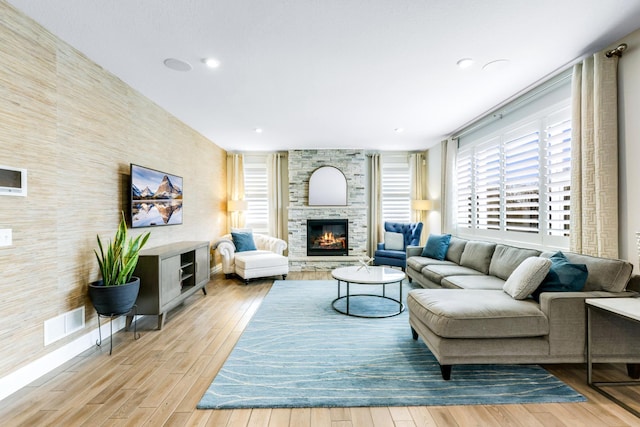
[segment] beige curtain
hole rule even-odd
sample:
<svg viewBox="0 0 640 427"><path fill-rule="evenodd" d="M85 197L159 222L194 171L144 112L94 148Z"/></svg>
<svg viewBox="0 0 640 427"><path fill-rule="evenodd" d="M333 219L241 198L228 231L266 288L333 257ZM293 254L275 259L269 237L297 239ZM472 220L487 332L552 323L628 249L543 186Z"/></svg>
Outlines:
<svg viewBox="0 0 640 427"><path fill-rule="evenodd" d="M377 249L377 244L383 240L382 208L381 199L381 162L379 154L373 154L368 157L369 184L368 199L368 244L367 246L368 256L372 257Z"/></svg>
<svg viewBox="0 0 640 427"><path fill-rule="evenodd" d="M441 229L443 233L450 233L455 234L457 204L455 190L457 152L458 148L458 139L449 139L441 142L441 201L440 205L441 213Z"/></svg>
<svg viewBox="0 0 640 427"><path fill-rule="evenodd" d="M571 217L570 250L588 255L618 258L618 142L617 119L617 57L607 58L602 51L574 66L572 86L572 147L571 180Z"/></svg>
<svg viewBox="0 0 640 427"><path fill-rule="evenodd" d="M410 190L411 194L411 200L424 200L428 199L427 182L426 159L425 153L414 153L410 155L410 166L411 186ZM411 217L412 222L423 222L423 231L421 235L420 245L424 245L428 234L427 224L426 220L428 212L426 211L414 210L412 208Z"/></svg>
<svg viewBox="0 0 640 427"><path fill-rule="evenodd" d="M288 202L288 157L287 153L275 153L267 155L268 192L269 216L269 235L288 241L288 214L287 210Z"/></svg>
<svg viewBox="0 0 640 427"><path fill-rule="evenodd" d="M243 155L241 154L227 153L227 194L228 200L244 200L244 166ZM233 227L241 228L244 227L244 212L227 212L228 224L229 229Z"/></svg>

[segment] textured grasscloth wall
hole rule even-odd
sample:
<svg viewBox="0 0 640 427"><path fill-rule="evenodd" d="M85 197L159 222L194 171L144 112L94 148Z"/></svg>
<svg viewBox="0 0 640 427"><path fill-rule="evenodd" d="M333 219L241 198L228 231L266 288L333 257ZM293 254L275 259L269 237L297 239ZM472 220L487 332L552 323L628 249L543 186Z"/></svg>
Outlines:
<svg viewBox="0 0 640 427"><path fill-rule="evenodd" d="M110 238L115 231L121 210L126 209L129 163L136 163L184 177L184 224L152 230L149 246L184 240L213 240L225 231L226 168L224 151L185 125L4 2L0 1L0 164L28 169L28 197L0 196L0 227L13 229L13 246L0 248L0 378L98 326L96 318L86 295L87 282L99 278L94 253L96 233ZM43 343L43 321L83 305L86 309L87 328L46 347Z"/></svg>

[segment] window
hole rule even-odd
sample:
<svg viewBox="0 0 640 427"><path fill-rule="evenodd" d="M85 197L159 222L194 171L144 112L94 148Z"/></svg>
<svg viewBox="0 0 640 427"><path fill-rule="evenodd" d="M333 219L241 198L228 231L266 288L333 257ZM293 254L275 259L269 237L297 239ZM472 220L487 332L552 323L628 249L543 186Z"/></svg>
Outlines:
<svg viewBox="0 0 640 427"><path fill-rule="evenodd" d="M569 237L570 209L571 160L571 121L563 111L551 116L547 128L547 137L545 166L546 168L545 181L547 220L547 232L552 236Z"/></svg>
<svg viewBox="0 0 640 427"><path fill-rule="evenodd" d="M382 174L381 178L382 194L382 215L384 221L388 221L408 223L411 222L411 183L409 157L408 155L382 155Z"/></svg>
<svg viewBox="0 0 640 427"><path fill-rule="evenodd" d="M245 199L248 203L248 210L244 212L245 218L245 227L250 228L256 233L267 234L269 230L268 186L268 178L267 171L266 156L245 154L244 159L244 185Z"/></svg>
<svg viewBox="0 0 640 427"><path fill-rule="evenodd" d="M509 231L535 233L539 232L540 188L540 154L541 150L540 143L540 130L538 124L534 122L505 135L503 147L504 157L504 173L503 177L504 187L504 211L505 219L504 230Z"/></svg>
<svg viewBox="0 0 640 427"><path fill-rule="evenodd" d="M571 117L570 107L564 103L490 134L459 149L457 161L457 228L459 234L484 235L499 239L532 243L542 246L568 247L570 208Z"/></svg>

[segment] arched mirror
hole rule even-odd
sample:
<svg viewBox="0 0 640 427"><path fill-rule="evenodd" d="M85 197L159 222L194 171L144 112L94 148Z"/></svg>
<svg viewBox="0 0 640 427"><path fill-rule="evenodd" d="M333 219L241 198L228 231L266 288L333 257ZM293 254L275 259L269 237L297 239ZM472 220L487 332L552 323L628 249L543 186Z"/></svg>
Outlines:
<svg viewBox="0 0 640 427"><path fill-rule="evenodd" d="M308 202L309 206L347 206L347 183L345 175L338 169L332 166L323 166L316 169L311 175L309 182L309 191Z"/></svg>

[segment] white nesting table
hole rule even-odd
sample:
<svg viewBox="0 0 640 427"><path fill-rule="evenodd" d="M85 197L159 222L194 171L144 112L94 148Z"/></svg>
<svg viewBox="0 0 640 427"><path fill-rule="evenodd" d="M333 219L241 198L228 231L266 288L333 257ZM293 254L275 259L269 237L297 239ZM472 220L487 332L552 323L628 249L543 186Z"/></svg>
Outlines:
<svg viewBox="0 0 640 427"><path fill-rule="evenodd" d="M597 310L608 315L620 317L632 322L637 322L640 328L640 298L635 297L624 297L622 298L590 298L585 300L586 314L586 340L587 362L587 382L589 386L635 415L640 418L640 413L601 388L599 386L619 386L640 385L640 381L597 382L592 382L592 355L591 350L592 344L591 329L592 311Z"/></svg>
<svg viewBox="0 0 640 427"><path fill-rule="evenodd" d="M370 318L379 318L396 316L403 312L405 308L402 302L402 282L406 276L403 271L381 266L350 266L337 268L332 271L332 277L338 281L338 297L332 303L333 308L340 313L351 316ZM377 315L355 314L350 312L349 299L355 296L374 297L387 299L398 303L398 310L386 315ZM351 284L374 285L382 286L382 295L372 294L350 294L350 286ZM392 283L399 283L399 295L398 299L387 296L385 286ZM346 298L346 310L342 310L336 307L336 302ZM341 287L343 281L346 285L346 294L342 296Z"/></svg>

